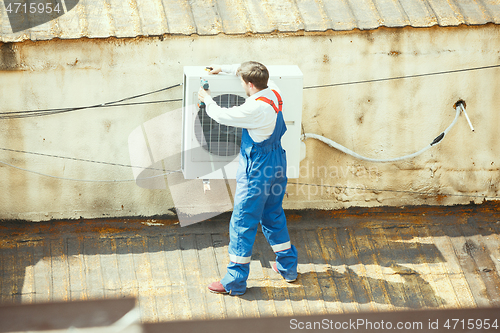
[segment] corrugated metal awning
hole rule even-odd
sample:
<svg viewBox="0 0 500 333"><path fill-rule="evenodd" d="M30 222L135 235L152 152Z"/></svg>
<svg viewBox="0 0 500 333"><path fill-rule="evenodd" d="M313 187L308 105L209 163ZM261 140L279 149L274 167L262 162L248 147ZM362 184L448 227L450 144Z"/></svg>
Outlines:
<svg viewBox="0 0 500 333"><path fill-rule="evenodd" d="M5 6L0 6L1 42L17 42L25 40L75 39L85 37L91 38L126 37L169 35L190 35L243 34L247 33L264 34L274 32L321 32L329 30L367 30L382 27L417 27L471 25L480 25L488 23L500 24L500 0L494 0L299 0L129 0L81 0L72 10L56 19L29 29L14 33L12 31ZM2 1L6 5L10 1Z"/></svg>

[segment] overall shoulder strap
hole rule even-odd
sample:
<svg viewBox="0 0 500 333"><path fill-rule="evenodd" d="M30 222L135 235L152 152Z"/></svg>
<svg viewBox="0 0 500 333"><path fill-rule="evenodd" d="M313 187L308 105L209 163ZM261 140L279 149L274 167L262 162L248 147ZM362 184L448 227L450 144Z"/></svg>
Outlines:
<svg viewBox="0 0 500 333"><path fill-rule="evenodd" d="M276 96L278 100L278 104L279 108L277 107L273 101L265 97L260 97L256 99L267 103L271 105L274 109L276 113L281 112L282 110L283 101L282 101L281 97L277 91L273 90L272 90L273 92Z"/></svg>

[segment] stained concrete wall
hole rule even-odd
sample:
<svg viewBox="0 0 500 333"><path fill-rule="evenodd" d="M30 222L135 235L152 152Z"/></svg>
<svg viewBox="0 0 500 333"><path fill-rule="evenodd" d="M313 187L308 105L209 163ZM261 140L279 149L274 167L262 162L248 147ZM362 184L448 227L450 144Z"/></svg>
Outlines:
<svg viewBox="0 0 500 333"><path fill-rule="evenodd" d="M2 112L95 105L181 83L183 66L216 63L235 63L251 59L268 64L298 64L304 74L304 86L349 82L435 72L500 64L500 27L493 24L474 27L378 29L373 31L330 32L315 34L232 36L170 36L162 38L52 40L1 45L0 86ZM460 99L466 100L468 113L476 131L471 132L463 115L441 143L416 158L400 162L380 164L360 161L312 139L306 140L307 154L301 165L301 178L290 180L284 206L288 209L307 208L334 209L352 206L411 205L447 205L483 201L482 196L498 197L500 154L499 140L500 68L367 83L304 90L303 123L304 131L325 136L363 155L377 158L396 157L417 151L429 143L451 123L455 115L453 104ZM181 107L179 102L90 109L40 117L0 120L0 148L82 159L78 160L0 150L0 160L22 168L65 178L92 180L131 179L134 175L129 167L82 161L87 160L130 165L128 138L131 132L149 120ZM40 220L84 217L173 215L174 203L169 189L144 189L131 182L86 182L55 179L13 168L4 164L0 168L0 219ZM179 87L134 101L174 99L183 97ZM291 185L296 182L329 186Z"/></svg>

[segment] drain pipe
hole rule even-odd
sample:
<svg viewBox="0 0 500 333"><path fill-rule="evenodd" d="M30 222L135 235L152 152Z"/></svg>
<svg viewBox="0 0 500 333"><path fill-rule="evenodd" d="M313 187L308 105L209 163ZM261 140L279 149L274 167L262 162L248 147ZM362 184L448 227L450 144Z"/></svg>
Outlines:
<svg viewBox="0 0 500 333"><path fill-rule="evenodd" d="M465 107L466 109L466 105L465 101L461 100L460 100L456 102L454 106L455 108L459 107L464 114L468 123L470 127L472 132L474 132L475 131L469 118L466 112Z"/></svg>
<svg viewBox="0 0 500 333"><path fill-rule="evenodd" d="M403 160L415 157L421 154L435 145L441 142L444 137L451 129L455 125L458 120L460 113L463 111L470 126L472 131L474 130L467 115L465 111L465 101L459 99L454 105L456 112L455 118L451 124L427 146L416 152L411 154L395 158L382 159L378 159L367 157L360 155L332 140L316 134L310 133L306 133L302 135L301 140L312 138L319 140L325 143L331 147L339 150L347 154L359 159L371 162L381 163L382 162L394 162Z"/></svg>

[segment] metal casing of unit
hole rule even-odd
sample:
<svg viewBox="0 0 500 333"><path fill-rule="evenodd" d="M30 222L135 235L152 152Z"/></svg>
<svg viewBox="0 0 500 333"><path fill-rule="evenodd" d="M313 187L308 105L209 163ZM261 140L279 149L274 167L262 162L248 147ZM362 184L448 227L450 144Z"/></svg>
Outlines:
<svg viewBox="0 0 500 333"><path fill-rule="evenodd" d="M203 66L185 66L184 70L183 93L181 168L185 179L235 179L239 161L240 129L224 126L215 122L199 109L198 92L202 78L208 80L212 97L221 107L229 107L242 104L247 97L241 85L240 78L236 76L222 73L215 75L210 75ZM282 139L282 145L287 155L287 178L298 178L299 174L303 84L303 75L298 66L294 65L278 65L276 66L267 66L270 74L270 79L277 85L280 90L283 101L283 115L286 124L287 130Z"/></svg>

